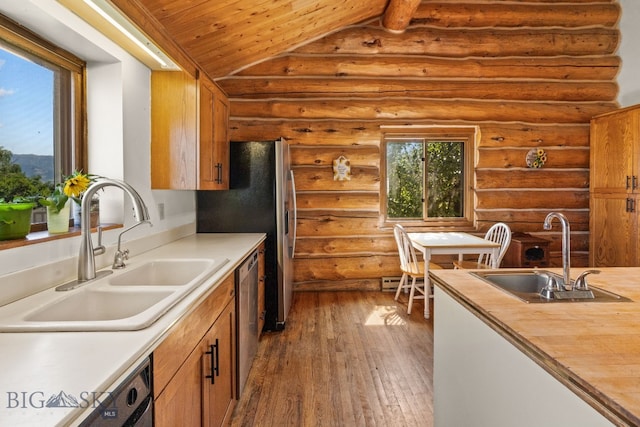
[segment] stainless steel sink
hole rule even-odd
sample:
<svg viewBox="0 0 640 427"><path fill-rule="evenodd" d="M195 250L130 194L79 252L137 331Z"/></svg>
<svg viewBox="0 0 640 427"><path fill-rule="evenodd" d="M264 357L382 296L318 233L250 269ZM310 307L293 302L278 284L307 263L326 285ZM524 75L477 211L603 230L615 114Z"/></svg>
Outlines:
<svg viewBox="0 0 640 427"><path fill-rule="evenodd" d="M543 270L524 270L522 271L485 271L470 272L469 274L479 278L501 290L527 303L548 303L571 302L627 302L632 300L616 294L593 286L589 286L593 297L586 296L586 293L580 292L571 293L569 290L562 298L546 298L541 295L541 292L548 283L550 276L561 282L563 277L557 274Z"/></svg>

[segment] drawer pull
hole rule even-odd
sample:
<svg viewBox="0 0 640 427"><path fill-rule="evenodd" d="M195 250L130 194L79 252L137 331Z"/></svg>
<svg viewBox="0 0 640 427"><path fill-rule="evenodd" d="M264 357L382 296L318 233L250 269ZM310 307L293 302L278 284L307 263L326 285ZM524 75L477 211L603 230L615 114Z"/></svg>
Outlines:
<svg viewBox="0 0 640 427"><path fill-rule="evenodd" d="M210 374L204 377L210 379L211 384L215 384L215 377L219 375L219 354L218 350L219 346L218 344L218 340L216 337L215 344L209 344L210 350L205 353L210 356L210 364L211 366L210 370Z"/></svg>

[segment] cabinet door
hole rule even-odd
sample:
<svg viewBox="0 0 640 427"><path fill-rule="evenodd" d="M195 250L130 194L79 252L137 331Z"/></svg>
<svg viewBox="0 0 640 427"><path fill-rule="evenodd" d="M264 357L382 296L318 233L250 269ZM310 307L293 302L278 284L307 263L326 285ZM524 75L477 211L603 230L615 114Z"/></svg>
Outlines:
<svg viewBox="0 0 640 427"><path fill-rule="evenodd" d="M204 345L203 349L202 394L203 398L202 425L206 427L216 427L227 424L230 419L235 403L235 388L236 384L235 377L235 364L236 360L235 349L235 303L230 303L214 324L203 340Z"/></svg>
<svg viewBox="0 0 640 427"><path fill-rule="evenodd" d="M638 189L638 164L640 152L640 147L636 147L640 135L638 117L640 110L632 109L594 118L591 122L590 141L591 158L590 171L591 190L597 192L604 191L608 192L627 193Z"/></svg>
<svg viewBox="0 0 640 427"><path fill-rule="evenodd" d="M225 94L204 76L200 81L200 106L199 169L199 190L221 190L229 188L229 154L228 127L228 102Z"/></svg>
<svg viewBox="0 0 640 427"><path fill-rule="evenodd" d="M197 152L197 84L195 79L187 73L174 71L154 71L151 76L151 187L155 189L195 189L197 182L196 158Z"/></svg>
<svg viewBox="0 0 640 427"><path fill-rule="evenodd" d="M603 195L601 196L592 196L590 207L590 266L639 266L637 256L637 199L623 196ZM633 203L635 212L630 212L630 203Z"/></svg>
<svg viewBox="0 0 640 427"><path fill-rule="evenodd" d="M201 393L202 383L202 360L201 353L197 348L186 360L173 378L167 385L159 396L155 399L154 412L155 419L153 424L157 427L169 427L182 426L187 427L191 426L196 427L200 427L202 418L202 397Z"/></svg>
<svg viewBox="0 0 640 427"><path fill-rule="evenodd" d="M217 181L217 189L229 189L229 180L230 172L229 168L230 162L229 158L230 152L230 143L228 134L229 120L229 105L227 97L220 91L214 101L214 149L215 157L219 170L219 181Z"/></svg>

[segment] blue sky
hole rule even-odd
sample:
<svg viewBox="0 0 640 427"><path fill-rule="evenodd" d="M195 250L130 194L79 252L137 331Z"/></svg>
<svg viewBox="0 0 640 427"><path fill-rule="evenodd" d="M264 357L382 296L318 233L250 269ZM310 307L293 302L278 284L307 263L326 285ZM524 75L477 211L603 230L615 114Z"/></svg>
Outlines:
<svg viewBox="0 0 640 427"><path fill-rule="evenodd" d="M41 66L15 56L0 47L0 145L16 154L30 154L53 155L53 119L52 115L53 107L53 72Z"/></svg>

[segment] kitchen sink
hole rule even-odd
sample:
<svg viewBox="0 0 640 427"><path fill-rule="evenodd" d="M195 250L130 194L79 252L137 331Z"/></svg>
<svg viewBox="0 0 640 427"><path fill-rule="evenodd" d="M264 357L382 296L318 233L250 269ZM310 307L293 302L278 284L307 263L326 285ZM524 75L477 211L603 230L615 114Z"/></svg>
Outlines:
<svg viewBox="0 0 640 427"><path fill-rule="evenodd" d="M184 286L189 284L199 276L209 271L209 267L214 265L216 261L205 259L164 259L149 262L125 272L122 274L109 278L109 284L115 286Z"/></svg>
<svg viewBox="0 0 640 427"><path fill-rule="evenodd" d="M100 290L89 290L82 292L76 293L61 300L55 301L25 317L26 322L76 322L99 321L110 321L133 317L148 310L164 299L173 294L173 291L143 291L139 292Z"/></svg>
<svg viewBox="0 0 640 427"><path fill-rule="evenodd" d="M525 270L521 271L504 271L470 272L469 274L479 278L510 295L528 303L548 303L571 302L627 302L632 300L605 290L592 286L588 286L591 292L579 291L570 291L558 293L558 297L548 298L543 297L541 292L545 287L551 276L562 283L562 277L554 273L543 270Z"/></svg>
<svg viewBox="0 0 640 427"><path fill-rule="evenodd" d="M136 266L132 261L130 269L117 270L111 275L105 276L71 290L63 291L47 290L7 305L0 308L0 332L78 331L115 331L138 330L148 327L227 263L228 259L215 260L205 259L181 259L177 258L152 260Z"/></svg>

